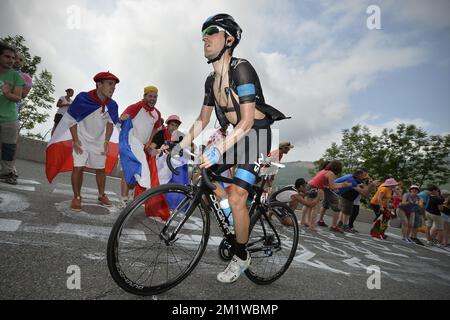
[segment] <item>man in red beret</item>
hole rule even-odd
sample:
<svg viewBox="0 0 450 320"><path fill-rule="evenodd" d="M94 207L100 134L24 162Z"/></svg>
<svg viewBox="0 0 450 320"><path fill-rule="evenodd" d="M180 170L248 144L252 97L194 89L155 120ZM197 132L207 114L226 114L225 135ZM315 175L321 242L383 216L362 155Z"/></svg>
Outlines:
<svg viewBox="0 0 450 320"><path fill-rule="evenodd" d="M60 172L72 171L71 179L74 196L70 208L76 211L81 211L81 190L83 178L84 167L95 169L99 195L98 200L103 206L111 206L111 202L105 194L106 172L111 172L117 160L118 146L111 146L110 141L115 125L118 121L118 104L111 99L119 79L110 72L100 72L94 78L96 89L78 94L61 120L52 137L47 148L46 171L49 182ZM70 156L74 159L71 162ZM72 146L69 150L67 146ZM67 133L70 129L70 135ZM72 140L70 144L70 136Z"/></svg>

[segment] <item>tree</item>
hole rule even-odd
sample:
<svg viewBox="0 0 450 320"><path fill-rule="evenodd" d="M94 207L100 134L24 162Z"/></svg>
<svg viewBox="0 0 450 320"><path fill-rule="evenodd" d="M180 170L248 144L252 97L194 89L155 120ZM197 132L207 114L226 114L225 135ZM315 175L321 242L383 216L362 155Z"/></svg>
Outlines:
<svg viewBox="0 0 450 320"><path fill-rule="evenodd" d="M52 82L52 76L50 72L46 70L37 73L38 66L41 62L41 58L37 56L32 56L29 49L25 44L25 39L19 35L14 37L8 36L0 40L0 41L17 49L24 55L25 59L22 69L23 72L28 74L33 80L33 87L27 97L20 102L19 121L20 122L19 131L22 132L26 129L25 136L34 137L43 140L43 137L40 133L34 134L30 132L37 124L44 123L50 115L43 110L50 110L55 100L51 95L54 93L54 86Z"/></svg>
<svg viewBox="0 0 450 320"><path fill-rule="evenodd" d="M380 136L372 135L368 127L355 126L350 129L343 130L343 137L340 145L333 143L323 156L323 160L342 160L345 173L350 173L358 167L364 167L368 169L371 175L381 179L392 177L401 181L406 185L414 183L422 186L428 183L444 184L449 182L450 174L450 135L441 136L437 135L428 136L425 131L413 125L399 124L395 130L384 129Z"/></svg>

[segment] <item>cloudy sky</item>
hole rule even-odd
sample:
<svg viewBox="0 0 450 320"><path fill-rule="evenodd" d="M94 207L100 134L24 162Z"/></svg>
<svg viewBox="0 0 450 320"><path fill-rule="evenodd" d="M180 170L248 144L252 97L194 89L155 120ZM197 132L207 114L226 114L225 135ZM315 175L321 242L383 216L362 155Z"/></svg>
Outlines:
<svg viewBox="0 0 450 320"><path fill-rule="evenodd" d="M158 105L165 119L170 114L179 114L183 121L182 129L186 130L198 114L203 100L205 78L212 69L204 59L200 31L202 22L212 14L224 12L233 15L243 30L242 40L234 55L248 59L258 72L267 102L293 118L275 124L280 140L290 141L295 147L286 158L287 161L318 159L333 141L340 142L341 130L356 124L364 124L377 133L386 127L391 128L402 122L413 123L434 134L449 133L450 71L450 0L359 1L305 0L292 1L240 0L68 0L2 0L0 6L0 37L23 34L32 53L43 58L40 68L46 68L53 74L56 90L54 98L63 95L66 88L71 86L77 92L90 90L94 86L92 78L96 72L110 70L121 79L114 96L122 110L142 97L144 87L151 84L160 88ZM380 29L368 28L375 12L366 10L372 5L379 7ZM56 106L48 122L36 130L44 134L51 128Z"/></svg>

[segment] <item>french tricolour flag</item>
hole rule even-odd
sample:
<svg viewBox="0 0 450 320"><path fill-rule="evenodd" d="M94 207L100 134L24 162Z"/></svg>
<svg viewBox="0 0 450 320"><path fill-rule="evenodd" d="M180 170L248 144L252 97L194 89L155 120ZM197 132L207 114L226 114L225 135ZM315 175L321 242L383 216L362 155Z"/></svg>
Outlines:
<svg viewBox="0 0 450 320"><path fill-rule="evenodd" d="M166 164L166 159L167 155L157 156L151 156L144 152L143 144L133 135L133 123L130 118L122 123L119 139L119 151L123 173L127 184L131 186L135 185L135 196L137 196L148 188L152 188L161 185L173 182L186 184L188 183L187 162L184 158L172 161L172 165L180 172L180 176L174 176ZM145 211L147 216L154 216L159 217L166 221L170 215L170 209L174 209L184 199L177 194L166 194L150 198L145 204ZM166 141L171 139L166 136Z"/></svg>
<svg viewBox="0 0 450 320"><path fill-rule="evenodd" d="M94 90L88 92L82 92L76 97L56 128L52 137L47 146L46 153L46 175L49 182L51 183L58 173L72 171L73 169L72 144L72 137L69 128L80 122L100 107L107 113L115 125L118 121L118 105L113 99L107 99L104 103L99 100ZM105 168L106 173L111 173L117 161L118 155L118 134L115 127L113 134L110 140L109 149L106 159Z"/></svg>

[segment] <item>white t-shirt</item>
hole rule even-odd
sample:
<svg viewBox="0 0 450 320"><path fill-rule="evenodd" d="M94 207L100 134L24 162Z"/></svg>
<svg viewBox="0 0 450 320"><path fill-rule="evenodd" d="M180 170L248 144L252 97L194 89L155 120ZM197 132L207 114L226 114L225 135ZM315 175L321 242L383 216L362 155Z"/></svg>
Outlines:
<svg viewBox="0 0 450 320"><path fill-rule="evenodd" d="M159 122L158 113L154 110L150 113L143 108L142 108L132 120L133 128L133 136L137 138L142 144L146 144L150 138L153 129L158 126L157 121Z"/></svg>
<svg viewBox="0 0 450 320"><path fill-rule="evenodd" d="M81 147L82 149L96 154L100 154L104 152L104 146L106 127L106 123L114 123L107 112L102 113L102 108L98 108L97 110L93 112L88 116L78 123L77 132L82 145Z"/></svg>
<svg viewBox="0 0 450 320"><path fill-rule="evenodd" d="M59 107L57 111L57 114L61 114L62 115L66 113L69 107L70 106L65 106L63 107ZM71 104L71 102L72 102L70 98L68 99L67 100L66 96L63 96L58 99L63 102L61 103L64 104Z"/></svg>

